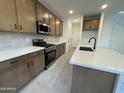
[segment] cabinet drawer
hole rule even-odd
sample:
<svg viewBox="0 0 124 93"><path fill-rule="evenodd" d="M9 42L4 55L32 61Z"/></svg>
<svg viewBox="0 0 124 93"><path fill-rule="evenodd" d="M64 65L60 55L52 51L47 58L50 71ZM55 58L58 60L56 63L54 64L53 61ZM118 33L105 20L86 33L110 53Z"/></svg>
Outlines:
<svg viewBox="0 0 124 93"><path fill-rule="evenodd" d="M42 54L43 51L39 51L29 54L29 58L35 57Z"/></svg>
<svg viewBox="0 0 124 93"><path fill-rule="evenodd" d="M0 63L0 70L7 68L11 66L18 65L16 64L20 61L17 59L14 59Z"/></svg>

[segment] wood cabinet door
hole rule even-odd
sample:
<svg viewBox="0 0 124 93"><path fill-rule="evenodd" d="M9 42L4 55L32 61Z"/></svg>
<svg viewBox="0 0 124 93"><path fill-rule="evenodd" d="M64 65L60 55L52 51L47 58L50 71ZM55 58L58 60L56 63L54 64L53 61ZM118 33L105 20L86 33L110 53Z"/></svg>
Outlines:
<svg viewBox="0 0 124 93"><path fill-rule="evenodd" d="M31 76L29 63L28 60L28 56L24 55L26 56L20 57L18 64L17 70L17 74L18 78L17 77L18 82L17 80L18 83L19 88L20 87L25 84L29 81Z"/></svg>
<svg viewBox="0 0 124 93"><path fill-rule="evenodd" d="M51 31L51 35L55 36L56 35L55 31L56 33L55 29L56 31L55 26L55 22L56 24L55 20L55 16L52 14L50 14L50 23Z"/></svg>
<svg viewBox="0 0 124 93"><path fill-rule="evenodd" d="M35 33L36 33L36 0L16 0L16 4L18 15L19 30L20 32Z"/></svg>
<svg viewBox="0 0 124 93"><path fill-rule="evenodd" d="M65 43L64 43L60 45L60 55L63 55L65 52Z"/></svg>
<svg viewBox="0 0 124 93"><path fill-rule="evenodd" d="M60 36L60 21L57 17L56 19L56 24L55 22L56 26L56 36Z"/></svg>
<svg viewBox="0 0 124 93"><path fill-rule="evenodd" d="M0 0L0 31L17 31L18 30L17 27L17 15L15 5L15 0Z"/></svg>
<svg viewBox="0 0 124 93"><path fill-rule="evenodd" d="M90 20L84 20L83 27L84 32L85 30L87 30L85 31L90 30L91 26L91 24Z"/></svg>
<svg viewBox="0 0 124 93"><path fill-rule="evenodd" d="M49 10L45 7L39 2L37 0L37 19L44 23L48 25L50 24L50 15Z"/></svg>
<svg viewBox="0 0 124 93"><path fill-rule="evenodd" d="M62 56L65 52L65 44L64 42L61 46L62 50Z"/></svg>
<svg viewBox="0 0 124 93"><path fill-rule="evenodd" d="M4 63L6 62L0 63L1 67L4 66L3 69L0 70L0 88L5 88L5 90L0 90L0 93L14 93L15 91L15 87L17 90L18 86L18 85L17 81L18 83L17 77L18 79L18 75L16 74L18 74L17 70L18 66L17 62L19 61L17 60L12 61L7 63ZM11 90L7 90L7 88L14 88L14 91L13 89Z"/></svg>
<svg viewBox="0 0 124 93"><path fill-rule="evenodd" d="M60 36L64 35L63 34L63 21L60 21Z"/></svg>
<svg viewBox="0 0 124 93"><path fill-rule="evenodd" d="M91 29L94 30L98 30L99 28L99 20L98 19L94 20L96 19L92 20L91 21Z"/></svg>
<svg viewBox="0 0 124 93"><path fill-rule="evenodd" d="M44 51L38 51L40 52L36 52L29 55L29 56L31 60L30 59L31 71L31 77L33 77L37 75L40 71L44 69L45 65L44 58Z"/></svg>
<svg viewBox="0 0 124 93"><path fill-rule="evenodd" d="M59 58L60 56L60 47L62 46L58 45L56 47L56 58Z"/></svg>

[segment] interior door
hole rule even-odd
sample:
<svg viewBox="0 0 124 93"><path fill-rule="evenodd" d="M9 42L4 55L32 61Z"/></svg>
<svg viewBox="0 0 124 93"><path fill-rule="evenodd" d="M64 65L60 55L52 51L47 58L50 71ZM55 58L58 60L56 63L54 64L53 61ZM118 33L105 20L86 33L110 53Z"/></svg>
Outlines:
<svg viewBox="0 0 124 93"><path fill-rule="evenodd" d="M36 0L16 0L16 4L18 15L19 28L20 32L35 33L36 33Z"/></svg>
<svg viewBox="0 0 124 93"><path fill-rule="evenodd" d="M0 0L0 31L17 31L18 30L17 27L17 15L15 5L15 0Z"/></svg>

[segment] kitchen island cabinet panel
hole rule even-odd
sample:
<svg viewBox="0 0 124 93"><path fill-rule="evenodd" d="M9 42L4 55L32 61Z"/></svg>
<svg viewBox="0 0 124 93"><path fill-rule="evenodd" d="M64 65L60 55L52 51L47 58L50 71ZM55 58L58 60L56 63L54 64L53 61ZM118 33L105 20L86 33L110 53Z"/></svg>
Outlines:
<svg viewBox="0 0 124 93"><path fill-rule="evenodd" d="M73 69L73 77L72 82L71 93L114 93L114 89L116 78L116 74L109 73L97 70L95 70L79 66L75 66L74 64Z"/></svg>

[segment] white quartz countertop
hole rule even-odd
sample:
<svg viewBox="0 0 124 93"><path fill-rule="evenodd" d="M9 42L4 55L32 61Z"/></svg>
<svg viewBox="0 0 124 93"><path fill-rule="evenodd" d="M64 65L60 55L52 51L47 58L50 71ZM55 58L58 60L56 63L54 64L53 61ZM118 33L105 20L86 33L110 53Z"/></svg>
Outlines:
<svg viewBox="0 0 124 93"><path fill-rule="evenodd" d="M15 58L21 56L34 52L39 51L45 49L43 47L39 47L31 46L29 47L19 48L11 50L4 51L0 52L0 62L1 62Z"/></svg>
<svg viewBox="0 0 124 93"><path fill-rule="evenodd" d="M95 52L91 52L79 50L79 46L75 51L70 61L70 65L71 64L75 65L89 68L94 69L95 69L107 72L118 74L124 74L124 55L121 54L110 49L98 48L97 48Z"/></svg>

